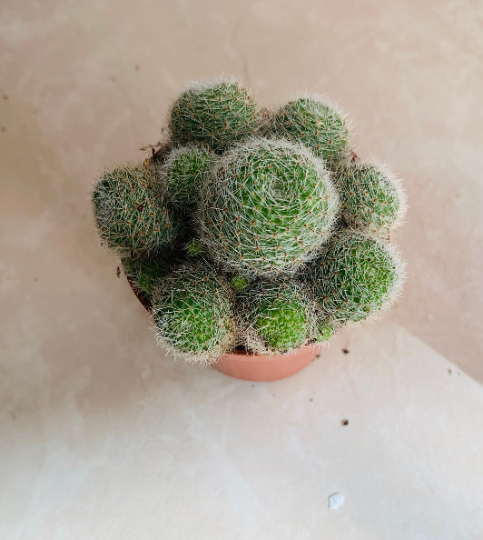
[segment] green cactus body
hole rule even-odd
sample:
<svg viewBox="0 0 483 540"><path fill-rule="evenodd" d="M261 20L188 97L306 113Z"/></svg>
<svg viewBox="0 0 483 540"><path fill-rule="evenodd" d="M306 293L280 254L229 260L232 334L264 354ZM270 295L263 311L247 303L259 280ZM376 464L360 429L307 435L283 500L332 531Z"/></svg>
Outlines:
<svg viewBox="0 0 483 540"><path fill-rule="evenodd" d="M256 105L250 94L236 82L220 79L213 82L201 83L196 83L187 88L178 98L171 109L169 124L172 140L179 145L185 145L191 143L205 145L216 152L222 152L236 143L246 139L254 134L259 124L259 113Z"/></svg>
<svg viewBox="0 0 483 540"><path fill-rule="evenodd" d="M332 105L322 99L307 97L290 101L275 113L272 124L272 133L276 136L295 142L302 143L313 151L315 155L324 159L330 167L345 158L348 152L348 146L349 132L342 113Z"/></svg>
<svg viewBox="0 0 483 540"><path fill-rule="evenodd" d="M184 212L188 212L194 210L198 202L200 189L209 175L214 163L214 154L202 148L191 146L172 150L167 156L163 166L160 170L161 182L166 192L166 197L169 202Z"/></svg>
<svg viewBox="0 0 483 540"><path fill-rule="evenodd" d="M245 321L249 328L254 329L265 341L268 347L268 352L274 352L283 353L300 347L305 344L307 340L312 333L315 322L315 313L314 306L302 285L293 280L287 281L267 281L263 280L257 282L243 293L239 297L243 310Z"/></svg>
<svg viewBox="0 0 483 540"><path fill-rule="evenodd" d="M400 224L404 216L406 208L405 192L401 188L399 180L386 169L374 163L353 161L349 164L338 169L335 176L337 187L339 191L344 217L350 226L377 236L387 236L389 231Z"/></svg>
<svg viewBox="0 0 483 540"><path fill-rule="evenodd" d="M130 164L105 171L102 177L96 186L93 195L93 203L98 229L102 242L121 256L133 253L137 255L155 252L173 242L179 231L179 224L172 217L163 203L160 189L156 177L156 167L151 163L138 165Z"/></svg>
<svg viewBox="0 0 483 540"><path fill-rule="evenodd" d="M401 289L404 278L403 266L394 250L378 240L353 231L347 231L334 238L323 255L307 267L308 280L313 283L315 298L332 320L341 322L350 321L357 322L386 307L396 298Z"/></svg>
<svg viewBox="0 0 483 540"><path fill-rule="evenodd" d="M225 352L232 347L234 342L233 321L230 299L230 290L228 284L207 266L201 264L187 264L176 270L162 281L159 287L155 290L153 298L153 309L158 341L172 349L175 355L193 363L204 364L213 364Z"/></svg>
<svg viewBox="0 0 483 540"><path fill-rule="evenodd" d="M337 193L321 160L317 159L305 147L282 141L272 141L265 139L256 139L232 149L223 156L211 176L203 192L203 202L200 206L198 220L201 226L201 239L207 246L212 257L223 264L227 270L247 275L268 275L294 271L307 260L325 241L330 233L339 205Z"/></svg>
<svg viewBox="0 0 483 540"><path fill-rule="evenodd" d="M159 285L160 281L168 275L173 269L175 265L174 260L167 260L163 257L157 256L157 257L133 259L131 258L123 258L122 263L125 273L129 275L135 288L145 293L150 300L155 288Z"/></svg>
<svg viewBox="0 0 483 540"><path fill-rule="evenodd" d="M200 242L196 239L192 239L187 243L186 247L186 251L189 257L200 257L206 255L207 251L206 252L206 247Z"/></svg>

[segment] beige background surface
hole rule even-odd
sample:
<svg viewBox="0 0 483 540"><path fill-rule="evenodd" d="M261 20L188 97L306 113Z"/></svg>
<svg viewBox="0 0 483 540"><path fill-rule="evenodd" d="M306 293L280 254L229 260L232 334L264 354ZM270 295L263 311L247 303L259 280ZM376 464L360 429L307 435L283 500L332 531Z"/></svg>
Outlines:
<svg viewBox="0 0 483 540"><path fill-rule="evenodd" d="M0 0L0 323L0 539L249 538L466 539L483 537L482 497L483 313L482 267L483 202L483 4L462 0L386 2L275 1L165 0L114 1ZM117 262L99 249L89 203L89 189L102 166L141 156L139 147L157 141L170 102L186 80L224 73L237 74L255 90L261 105L272 107L301 90L329 94L352 116L358 154L383 159L405 180L410 206L407 224L396 239L408 261L409 280L404 297L382 323L341 336L317 363L290 380L265 386L232 381L210 370L200 372L172 362L154 345L147 318L123 279L116 279ZM327 497L336 490L345 492L346 504L335 512L327 510ZM343 416L351 419L348 427L339 426ZM342 345L352 352L342 356Z"/></svg>

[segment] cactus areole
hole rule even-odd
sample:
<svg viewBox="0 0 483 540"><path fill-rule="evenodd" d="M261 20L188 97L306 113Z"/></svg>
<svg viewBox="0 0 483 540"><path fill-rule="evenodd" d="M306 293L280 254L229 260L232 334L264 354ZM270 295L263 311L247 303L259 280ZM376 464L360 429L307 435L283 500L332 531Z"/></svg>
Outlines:
<svg viewBox="0 0 483 540"><path fill-rule="evenodd" d="M121 259L121 265L132 287L152 313L157 341L178 358L199 365L214 365L224 373L252 380L272 380L291 374L307 364L321 346L329 341L342 327L375 318L397 298L405 278L404 265L394 245L386 243L390 233L403 222L407 202L400 181L387 167L376 162L351 159L349 124L341 110L325 98L304 95L268 112L257 105L252 93L233 79L221 77L211 81L189 84L174 101L167 120L169 139L163 142L162 149L145 161L106 168L92 192L93 207L101 243ZM241 365L243 356L261 359L265 375L253 374L253 369ZM277 358L284 374L276 374L269 358ZM290 363L290 358L296 351L303 351L303 361Z"/></svg>

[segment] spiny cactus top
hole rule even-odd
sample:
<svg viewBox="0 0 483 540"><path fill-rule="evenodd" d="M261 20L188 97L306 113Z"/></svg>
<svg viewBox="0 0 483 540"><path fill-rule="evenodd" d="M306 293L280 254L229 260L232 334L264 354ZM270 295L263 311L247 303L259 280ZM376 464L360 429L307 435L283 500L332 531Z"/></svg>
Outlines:
<svg viewBox="0 0 483 540"><path fill-rule="evenodd" d="M332 240L325 253L318 259L308 266L307 275L314 288L315 297L325 312L331 316L333 320L358 322L366 318L392 302L400 292L404 278L403 266L394 250L384 243L351 230L340 234Z"/></svg>
<svg viewBox="0 0 483 540"><path fill-rule="evenodd" d="M210 174L214 161L215 155L205 149L191 146L172 150L168 155L163 165L160 169L160 178L167 196L169 202L181 210L186 212L194 210L199 199L199 191L204 182L206 177Z"/></svg>
<svg viewBox="0 0 483 540"><path fill-rule="evenodd" d="M260 280L243 292L239 297L246 323L264 339L269 350L276 352L285 352L301 347L313 333L315 322L315 306L302 286L294 280L272 281Z"/></svg>
<svg viewBox="0 0 483 540"><path fill-rule="evenodd" d="M222 152L236 143L246 139L255 133L259 124L259 111L251 95L236 82L225 79L220 79L214 82L204 83L196 83L188 87L178 98L171 109L169 124L172 140L176 143L182 145L193 143L204 145L216 152Z"/></svg>
<svg viewBox="0 0 483 540"><path fill-rule="evenodd" d="M204 190L198 216L202 241L206 243L212 257L224 264L226 268L240 273L267 275L295 270L308 259L311 255L328 237L338 209L338 197L322 161L316 158L305 147L282 141L272 141L265 139L257 139L236 147L225 154L214 171Z"/></svg>
<svg viewBox="0 0 483 540"><path fill-rule="evenodd" d="M102 241L109 248L121 255L125 255L156 252L165 247L175 239L179 231L179 226L176 220L171 216L163 202L161 189L156 177L156 168L154 164L150 163L146 165L137 165L131 164L106 170L93 193L94 210L99 233Z"/></svg>
<svg viewBox="0 0 483 540"><path fill-rule="evenodd" d="M335 164L345 158L349 148L348 143L349 133L343 115L332 105L320 98L306 97L290 101L278 110L274 116L272 130L276 136L292 141L301 143L309 148L318 156L326 160L329 165Z"/></svg>
<svg viewBox="0 0 483 540"><path fill-rule="evenodd" d="M232 310L230 300L230 289L225 280L203 262L195 264L185 264L161 281L153 296L153 309L158 341L170 347L175 354L192 363L205 364L211 363L232 346L234 341Z"/></svg>
<svg viewBox="0 0 483 540"><path fill-rule="evenodd" d="M347 223L354 227L378 236L387 236L388 232L400 224L406 211L406 201L405 192L401 187L399 181L388 169L370 161L360 161L356 160L339 168L336 172L335 179L341 198L343 213Z"/></svg>

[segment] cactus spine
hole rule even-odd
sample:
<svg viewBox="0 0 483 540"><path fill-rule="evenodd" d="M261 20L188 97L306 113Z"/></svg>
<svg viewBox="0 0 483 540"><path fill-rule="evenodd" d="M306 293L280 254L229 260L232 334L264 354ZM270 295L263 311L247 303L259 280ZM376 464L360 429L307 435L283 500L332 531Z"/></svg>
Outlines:
<svg viewBox="0 0 483 540"><path fill-rule="evenodd" d="M162 199L162 195L156 176L156 166L151 163L138 165L130 164L106 170L97 184L93 194L93 203L99 234L102 242L121 256L147 254L159 251L173 242L179 231L179 224L170 214Z"/></svg>
<svg viewBox="0 0 483 540"><path fill-rule="evenodd" d="M177 144L182 145L193 143L206 146L216 152L222 152L238 142L246 139L255 133L260 121L258 109L251 95L235 81L222 78L211 82L195 83L188 87L178 98L170 111L169 126L172 140Z"/></svg>
<svg viewBox="0 0 483 540"><path fill-rule="evenodd" d="M206 245L213 259L217 260L229 270L246 275L272 275L277 273L294 271L312 256L329 235L338 209L338 197L323 163L302 146L282 141L272 141L265 139L256 139L234 148L222 157L205 187L198 215L201 239Z"/></svg>

